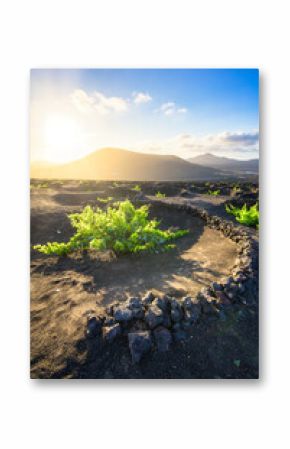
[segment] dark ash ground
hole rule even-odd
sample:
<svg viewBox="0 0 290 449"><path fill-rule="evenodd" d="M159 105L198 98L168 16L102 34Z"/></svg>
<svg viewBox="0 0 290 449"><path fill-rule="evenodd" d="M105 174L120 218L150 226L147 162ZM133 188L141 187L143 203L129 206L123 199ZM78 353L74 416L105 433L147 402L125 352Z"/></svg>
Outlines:
<svg viewBox="0 0 290 449"><path fill-rule="evenodd" d="M47 257L31 250L31 378L258 378L258 305L232 305L224 319L201 320L192 330L189 341L173 343L170 351L165 353L153 352L144 357L139 365L132 365L126 336L122 337L110 345L84 337L85 324L88 313L98 311L115 300L125 300L129 295L143 294L150 289L155 293L166 292L178 297L195 293L212 282L230 274L236 255L235 245L216 231L207 227L200 219L192 217L182 211L173 213L170 209L151 206L151 216L157 216L165 227L172 225L190 229L189 236L179 240L176 249L169 253L160 255L124 256L117 259L111 253L87 255L76 254L67 258ZM66 214L81 210L86 204L99 205L96 198L112 196L116 201L127 197L137 204L143 201L149 204L158 190L170 197L178 197L223 218L230 219L223 206L228 202L239 205L245 202L250 206L258 200L258 187L253 183L240 184L241 192L234 193L233 184L177 183L139 183L143 193L132 192L133 183L58 181L44 181L34 180L31 189L31 244L68 240L72 232ZM214 197L207 194L208 189L221 189L221 195Z"/></svg>

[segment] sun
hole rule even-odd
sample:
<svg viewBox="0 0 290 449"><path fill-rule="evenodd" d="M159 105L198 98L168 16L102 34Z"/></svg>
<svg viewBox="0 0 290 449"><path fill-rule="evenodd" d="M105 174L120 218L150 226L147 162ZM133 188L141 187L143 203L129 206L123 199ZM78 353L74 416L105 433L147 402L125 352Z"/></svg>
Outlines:
<svg viewBox="0 0 290 449"><path fill-rule="evenodd" d="M74 119L61 115L55 115L47 118L44 124L44 130L43 134L44 142L46 146L52 149L61 148L65 149L69 147L74 145L78 137L78 128L77 124Z"/></svg>
<svg viewBox="0 0 290 449"><path fill-rule="evenodd" d="M81 143L81 130L78 123L74 118L60 114L54 114L49 116L43 121L42 132L42 150L43 158L58 163L65 162L73 159L77 156L79 147Z"/></svg>

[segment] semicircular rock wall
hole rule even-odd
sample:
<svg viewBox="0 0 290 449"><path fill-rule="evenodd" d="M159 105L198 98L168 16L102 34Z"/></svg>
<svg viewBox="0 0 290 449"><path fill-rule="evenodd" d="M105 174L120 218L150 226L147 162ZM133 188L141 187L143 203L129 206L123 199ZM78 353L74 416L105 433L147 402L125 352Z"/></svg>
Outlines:
<svg viewBox="0 0 290 449"><path fill-rule="evenodd" d="M208 226L217 230L237 244L238 254L231 276L225 278L220 282L214 282L204 288L194 297L188 296L178 299L165 294L157 297L150 291L143 297L131 297L125 302L117 302L104 309L104 313L96 315L91 314L87 317L86 338L98 338L101 344L109 344L121 336L128 338L128 344L133 363L138 363L144 355L152 350L163 351L168 351L173 342L185 340L189 337L191 328L201 320L226 319L227 313L233 305L244 307L248 305L257 305L258 299L258 240L255 231L241 226L215 216L210 216L205 210L197 208L189 204L179 204L170 199L170 202L158 201L153 202L171 208L186 210L191 215L201 217Z"/></svg>

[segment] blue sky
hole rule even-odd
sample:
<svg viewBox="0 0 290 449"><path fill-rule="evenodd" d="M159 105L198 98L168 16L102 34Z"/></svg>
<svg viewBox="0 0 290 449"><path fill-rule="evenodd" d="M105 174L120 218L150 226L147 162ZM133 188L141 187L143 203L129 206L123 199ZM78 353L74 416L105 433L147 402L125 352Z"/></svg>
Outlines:
<svg viewBox="0 0 290 449"><path fill-rule="evenodd" d="M31 149L32 159L62 161L78 158L98 148L112 146L159 154L174 154L185 158L206 152L244 159L258 156L259 99L259 75L257 69L71 69L65 70L37 69L31 71Z"/></svg>

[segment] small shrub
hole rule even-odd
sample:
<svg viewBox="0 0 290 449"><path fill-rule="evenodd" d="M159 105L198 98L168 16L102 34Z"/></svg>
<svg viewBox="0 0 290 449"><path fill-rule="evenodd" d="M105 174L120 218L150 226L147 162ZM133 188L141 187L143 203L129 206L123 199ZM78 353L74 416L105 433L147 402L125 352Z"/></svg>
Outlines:
<svg viewBox="0 0 290 449"><path fill-rule="evenodd" d="M76 231L69 241L65 243L50 242L45 245L35 245L33 248L44 254L55 254L61 256L65 255L76 250L88 250L93 249L101 251L102 250L111 249L118 254L123 253L135 253L144 251L153 252L165 251L174 247L173 240L188 234L189 230L162 230L159 228L160 222L154 219L148 220L149 206L145 205L139 208L135 208L133 204L128 200L116 204L104 211L99 208L94 209L89 206L85 207L82 212L68 215L70 221L72 226Z"/></svg>
<svg viewBox="0 0 290 449"><path fill-rule="evenodd" d="M38 189L45 189L49 187L47 183L39 183L37 184L31 184L30 188L35 189L35 188Z"/></svg>
<svg viewBox="0 0 290 449"><path fill-rule="evenodd" d="M259 227L259 214L258 205L256 202L256 204L248 208L246 204L244 204L242 208L236 207L232 205L226 205L226 211L230 214L234 215L236 219L239 223L244 224L250 226L254 226Z"/></svg>
<svg viewBox="0 0 290 449"><path fill-rule="evenodd" d="M220 190L218 189L216 190L208 190L208 194L214 196L216 196L220 194Z"/></svg>
<svg viewBox="0 0 290 449"><path fill-rule="evenodd" d="M164 193L162 193L158 191L155 195L155 197L160 198L165 198L166 196L166 194Z"/></svg>
<svg viewBox="0 0 290 449"><path fill-rule="evenodd" d="M97 197L97 201L98 201L102 203L106 204L112 201L113 199L113 197L109 197L105 198Z"/></svg>
<svg viewBox="0 0 290 449"><path fill-rule="evenodd" d="M240 185L234 185L232 190L234 194L241 193L242 191L242 189L238 186Z"/></svg>
<svg viewBox="0 0 290 449"><path fill-rule="evenodd" d="M132 189L132 190L137 192L141 192L141 189L140 185L136 184Z"/></svg>

